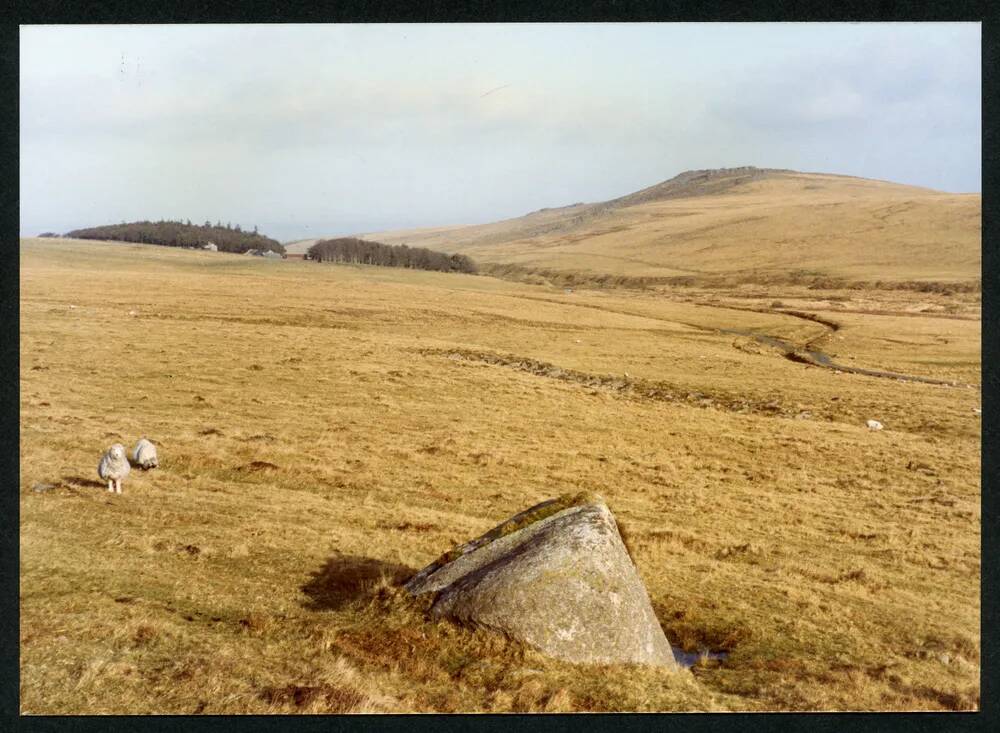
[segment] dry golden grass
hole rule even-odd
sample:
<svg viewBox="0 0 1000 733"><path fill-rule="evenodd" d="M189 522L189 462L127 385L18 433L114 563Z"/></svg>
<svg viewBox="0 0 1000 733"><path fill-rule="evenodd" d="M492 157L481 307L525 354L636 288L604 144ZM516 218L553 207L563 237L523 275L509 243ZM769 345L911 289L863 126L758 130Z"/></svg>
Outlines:
<svg viewBox="0 0 1000 733"><path fill-rule="evenodd" d="M849 281L890 280L974 281L981 276L981 195L951 194L892 183L832 175L777 172L719 193L645 202L593 212L582 205L546 210L523 217L484 225L373 233L370 239L463 253L482 263L509 263L537 268L642 277L729 277L763 283L779 274L843 278Z"/></svg>
<svg viewBox="0 0 1000 733"><path fill-rule="evenodd" d="M860 291L816 293L803 288L566 293L482 277L286 262L145 246L50 240L21 240L21 711L27 713L679 710L961 710L979 707L980 517L979 391L842 374L790 362L747 338L713 329L749 329L802 342L824 338L839 360L922 375L979 382L978 303L974 296ZM425 620L422 607L401 597L394 584L450 548L542 499L580 490L603 493L623 528L669 640L687 651L728 650L729 656L674 675L654 670L564 665L488 633ZM143 433L159 445L161 468L127 478L122 496L108 495L95 475L100 452L113 442L133 443ZM844 325L832 338L820 323L741 308L770 308L776 299L788 308L819 311ZM866 418L883 420L885 431L868 432Z"/></svg>

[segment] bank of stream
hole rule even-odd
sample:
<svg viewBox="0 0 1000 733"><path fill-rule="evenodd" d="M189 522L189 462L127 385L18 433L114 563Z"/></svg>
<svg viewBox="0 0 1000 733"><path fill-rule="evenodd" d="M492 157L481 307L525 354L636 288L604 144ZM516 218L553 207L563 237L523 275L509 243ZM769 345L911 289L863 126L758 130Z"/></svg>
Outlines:
<svg viewBox="0 0 1000 733"><path fill-rule="evenodd" d="M695 305L717 309L737 310L772 315L783 315L810 321L821 325L827 330L800 346L788 340L744 329L712 328L684 321L669 321L680 323L699 330L744 336L781 351L784 357L791 361L836 371L874 377L954 387L979 388L977 385L881 370L850 366L838 363L819 348L820 344L841 328L840 324L809 312L794 310L742 307L730 305L722 305L717 302L694 302ZM657 320L663 320L647 314L609 308L589 303L568 303L547 298L514 294L514 298L552 303L556 303Z"/></svg>
<svg viewBox="0 0 1000 733"><path fill-rule="evenodd" d="M779 311L762 309L734 308L761 313L786 315L818 323L827 328L826 332L799 346L788 340L743 329L716 329L722 333L745 336L753 339L760 343L782 351L785 358L791 361L853 374L954 387L975 387L975 385L887 371L850 366L834 362L830 356L817 348L818 344L840 329L840 325L810 313L786 310Z"/></svg>

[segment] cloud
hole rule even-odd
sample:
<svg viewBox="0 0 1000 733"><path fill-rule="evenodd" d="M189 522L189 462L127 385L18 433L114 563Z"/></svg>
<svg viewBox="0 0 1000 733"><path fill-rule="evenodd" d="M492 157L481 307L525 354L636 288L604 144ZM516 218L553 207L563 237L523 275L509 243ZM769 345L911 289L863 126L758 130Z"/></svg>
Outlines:
<svg viewBox="0 0 1000 733"><path fill-rule="evenodd" d="M104 219L172 215L201 219L330 221L441 223L489 220L574 201L610 198L670 177L684 169L749 164L849 173L966 191L978 186L980 118L978 26L790 26L642 25L632 26L255 26L30 28L21 32L21 185L24 222L93 217Z"/></svg>
<svg viewBox="0 0 1000 733"><path fill-rule="evenodd" d="M802 101L792 107L796 120L804 122L825 122L863 119L866 110L865 100L860 92L839 79L829 88L814 92L805 97Z"/></svg>

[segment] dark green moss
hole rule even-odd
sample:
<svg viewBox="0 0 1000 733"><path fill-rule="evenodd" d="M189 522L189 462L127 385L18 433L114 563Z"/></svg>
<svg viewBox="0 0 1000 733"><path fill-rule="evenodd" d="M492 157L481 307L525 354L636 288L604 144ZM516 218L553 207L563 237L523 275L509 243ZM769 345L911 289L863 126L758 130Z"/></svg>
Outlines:
<svg viewBox="0 0 1000 733"><path fill-rule="evenodd" d="M478 548L518 531L546 518L572 507L604 502L599 495L589 492L581 492L574 494L564 494L554 499L546 501L534 506L504 522L480 537L450 550L439 557L432 565L435 570Z"/></svg>

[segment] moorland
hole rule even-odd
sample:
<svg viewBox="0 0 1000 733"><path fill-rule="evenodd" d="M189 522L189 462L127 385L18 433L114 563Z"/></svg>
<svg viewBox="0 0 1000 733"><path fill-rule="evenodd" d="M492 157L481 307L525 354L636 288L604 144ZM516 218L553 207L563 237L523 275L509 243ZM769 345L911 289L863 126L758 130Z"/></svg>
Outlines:
<svg viewBox="0 0 1000 733"><path fill-rule="evenodd" d="M261 258L131 243L29 238L20 242L20 694L24 714L711 710L968 710L980 707L980 386L979 198L852 178L783 173L708 176L610 205L582 205L473 228L368 235L378 241L437 249L501 268L493 276ZM615 513L664 631L676 649L703 657L683 671L570 665L488 632L430 620L397 586L440 554L538 501L577 490L600 493ZM131 473L120 496L109 495L95 473L100 453L115 441L131 446L143 435L159 446L160 468ZM797 350L824 354L834 366L794 359Z"/></svg>

